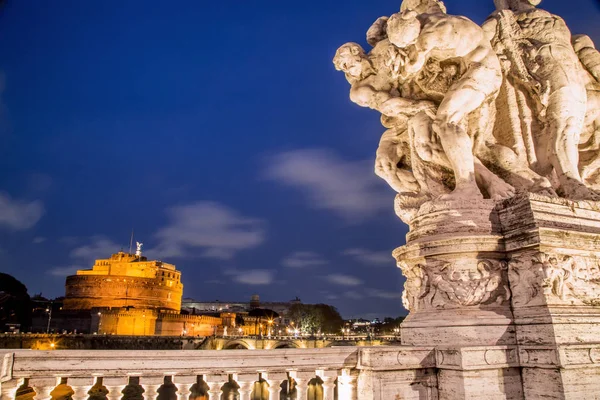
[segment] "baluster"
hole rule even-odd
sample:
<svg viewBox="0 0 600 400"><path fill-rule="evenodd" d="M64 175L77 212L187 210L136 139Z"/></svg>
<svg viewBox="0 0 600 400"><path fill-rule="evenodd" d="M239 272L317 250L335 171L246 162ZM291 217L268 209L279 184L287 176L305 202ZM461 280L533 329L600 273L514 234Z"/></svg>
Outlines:
<svg viewBox="0 0 600 400"><path fill-rule="evenodd" d="M162 385L157 389L158 395L156 399L159 400L178 400L177 394L178 390L177 386L173 382L173 376L168 375L164 377Z"/></svg>
<svg viewBox="0 0 600 400"><path fill-rule="evenodd" d="M227 375L217 374L219 375L208 375L204 378L209 387L209 391L208 392L209 396L209 400L220 400L221 394L221 388L228 379Z"/></svg>
<svg viewBox="0 0 600 400"><path fill-rule="evenodd" d="M35 390L36 394L34 400L51 400L51 391L56 387L57 383L56 378L51 378L32 378L30 381L30 386Z"/></svg>
<svg viewBox="0 0 600 400"><path fill-rule="evenodd" d="M281 385L282 381L287 379L287 374L283 372L279 373L277 372L271 372L267 373L263 373L262 376L268 383L269 400L279 400L281 391Z"/></svg>
<svg viewBox="0 0 600 400"><path fill-rule="evenodd" d="M204 400L206 394L207 395L210 388L208 384L206 383L204 375L197 375L195 379L195 383L190 387L190 398L182 400L197 400L201 398Z"/></svg>
<svg viewBox="0 0 600 400"><path fill-rule="evenodd" d="M307 386L309 381L314 377L314 373L310 372L290 371L290 375L294 380L296 384L295 386L296 392L296 400L306 400L307 396Z"/></svg>
<svg viewBox="0 0 600 400"><path fill-rule="evenodd" d="M121 400L144 400L144 396L145 390L140 383L140 376L128 376L128 384L123 388L122 392L123 396Z"/></svg>
<svg viewBox="0 0 600 400"><path fill-rule="evenodd" d="M19 386L15 388L16 385L11 385L10 388L7 384L11 381L1 384L2 388L1 400L33 400L36 395L35 390L31 387L29 382L29 378L26 378L21 381ZM16 380L12 381L16 383Z"/></svg>
<svg viewBox="0 0 600 400"><path fill-rule="evenodd" d="M63 377L59 377L57 385L50 393L52 400L70 400L75 393L73 389L67 382L69 378Z"/></svg>
<svg viewBox="0 0 600 400"><path fill-rule="evenodd" d="M239 400L251 400L251 396L254 385L254 382L238 382L239 388L238 390L239 394Z"/></svg>
<svg viewBox="0 0 600 400"><path fill-rule="evenodd" d="M197 377L195 376L191 376L187 375L183 376L178 375L173 377L173 381L176 386L178 390L177 389L178 400L189 400L191 386L196 383Z"/></svg>
<svg viewBox="0 0 600 400"><path fill-rule="evenodd" d="M337 377L337 372L329 370L317 370L316 375L323 381L322 385L323 391L323 400L334 400L334 390L335 386L334 382Z"/></svg>
<svg viewBox="0 0 600 400"><path fill-rule="evenodd" d="M94 382L92 377L87 378L68 378L68 385L72 388L73 392L72 399L75 400L88 400L88 392L92 387Z"/></svg>
<svg viewBox="0 0 600 400"><path fill-rule="evenodd" d="M104 381L102 376L98 376L95 380L94 384L87 393L89 395L88 400L108 400L108 395L109 391L107 387L104 385Z"/></svg>
<svg viewBox="0 0 600 400"><path fill-rule="evenodd" d="M120 400L123 395L122 392L126 386L128 382L128 378L124 376L122 377L103 377L103 385L107 388L108 392L107 396L108 400Z"/></svg>
<svg viewBox="0 0 600 400"><path fill-rule="evenodd" d="M239 400L251 400L251 396L257 376L256 374L237 374L236 381L239 386Z"/></svg>
<svg viewBox="0 0 600 400"><path fill-rule="evenodd" d="M158 393L158 389L164 381L164 377L160 376L142 376L140 384L145 389L144 396L144 400L157 400Z"/></svg>
<svg viewBox="0 0 600 400"><path fill-rule="evenodd" d="M343 369L341 374L338 378L338 400L356 400L357 392L356 387L357 377L351 374L351 369Z"/></svg>

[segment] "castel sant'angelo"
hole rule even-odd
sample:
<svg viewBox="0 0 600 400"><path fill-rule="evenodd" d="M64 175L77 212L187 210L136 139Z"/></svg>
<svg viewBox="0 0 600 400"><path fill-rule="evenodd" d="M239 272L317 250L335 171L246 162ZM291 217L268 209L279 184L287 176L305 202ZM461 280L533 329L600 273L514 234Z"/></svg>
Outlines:
<svg viewBox="0 0 600 400"><path fill-rule="evenodd" d="M183 288L181 281L181 274L174 265L155 260L149 260L143 256L141 250L143 244L139 243L135 255L121 251L111 255L110 259L97 259L91 269L78 270L75 275L68 276L66 280L66 291L63 307L64 312L90 312L90 331L102 334L131 335L203 335L211 335L225 323L229 323L229 315L214 316L181 314L181 303Z"/></svg>
<svg viewBox="0 0 600 400"><path fill-rule="evenodd" d="M66 282L66 297L64 303L64 309L83 309L117 307L147 308L168 311L179 311L181 306L181 300L183 289L180 272L176 270L174 265L158 261L148 261L146 257L136 254L130 254L120 251L109 258L96 260L92 269L86 270L79 270L76 275L68 276Z"/></svg>

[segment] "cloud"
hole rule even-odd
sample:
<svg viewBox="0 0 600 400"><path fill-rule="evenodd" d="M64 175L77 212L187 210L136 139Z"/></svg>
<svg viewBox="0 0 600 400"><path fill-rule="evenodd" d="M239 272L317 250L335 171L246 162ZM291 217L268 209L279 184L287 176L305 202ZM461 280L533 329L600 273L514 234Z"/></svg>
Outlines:
<svg viewBox="0 0 600 400"><path fill-rule="evenodd" d="M7 194L0 193L0 226L3 226L13 230L26 230L34 226L41 218L44 213L44 207L42 202L37 200L29 202L20 200L13 199Z"/></svg>
<svg viewBox="0 0 600 400"><path fill-rule="evenodd" d="M81 268L80 266L68 266L66 267L56 267L49 270L48 273L51 275L59 277L65 277L70 275L74 275L78 269L82 269Z"/></svg>
<svg viewBox="0 0 600 400"><path fill-rule="evenodd" d="M300 251L291 254L282 260L282 266L289 268L303 268L313 266L326 265L328 262L317 254L313 252L304 251Z"/></svg>
<svg viewBox="0 0 600 400"><path fill-rule="evenodd" d="M32 241L32 243L37 244L39 244L44 242L48 239L44 237L35 237Z"/></svg>
<svg viewBox="0 0 600 400"><path fill-rule="evenodd" d="M372 251L361 248L346 249L342 254L347 256L352 257L361 263L368 265L376 266L385 265L393 265L394 261L389 251Z"/></svg>
<svg viewBox="0 0 600 400"><path fill-rule="evenodd" d="M197 202L191 204L173 207L167 209L168 225L159 230L155 235L159 243L151 252L161 258L189 256L192 249L202 249L200 256L218 259L231 259L238 251L254 248L263 243L265 239L265 221L258 219L241 216L234 210L215 202Z"/></svg>
<svg viewBox="0 0 600 400"><path fill-rule="evenodd" d="M62 277L75 274L77 270L84 269L91 269L96 259L104 259L109 257L120 250L121 246L105 236L101 235L95 235L88 239L72 237L58 239L68 245L74 245L78 243L89 242L75 248L70 251L69 256L72 262L78 265L72 264L68 266L54 267L47 271L48 274L55 276ZM34 238L34 244L38 240L44 239L36 243L40 243L46 240L46 238Z"/></svg>
<svg viewBox="0 0 600 400"><path fill-rule="evenodd" d="M361 280L355 277L347 275L341 274L332 274L325 277L325 279L331 283L338 285L345 286L357 286L363 283L362 282Z"/></svg>
<svg viewBox="0 0 600 400"><path fill-rule="evenodd" d="M231 269L226 271L225 270L225 274L230 276L232 280L236 282L241 284L252 285L268 285L274 282L274 272L270 270L260 269L241 270L237 269Z"/></svg>
<svg viewBox="0 0 600 400"><path fill-rule="evenodd" d="M70 257L73 258L88 262L92 262L96 259L108 258L112 254L118 252L122 247L107 237L99 235L91 237L91 243L73 249L70 253ZM86 267L87 268L91 268L91 265Z"/></svg>
<svg viewBox="0 0 600 400"><path fill-rule="evenodd" d="M344 297L349 298L355 300L359 300L364 299L364 296L358 292L352 291L347 291L343 293Z"/></svg>
<svg viewBox="0 0 600 400"><path fill-rule="evenodd" d="M385 299L401 299L402 294L400 291L396 292L385 291L371 288L366 290L365 292L368 296L373 297Z"/></svg>
<svg viewBox="0 0 600 400"><path fill-rule="evenodd" d="M372 216L382 209L392 207L392 196L386 193L378 179L373 172L373 166L371 161L347 161L342 159L336 154L330 151L322 149L307 149L285 152L270 158L265 173L266 177L279 183L299 189L305 194L311 207L318 209L330 210L345 219L350 221Z"/></svg>

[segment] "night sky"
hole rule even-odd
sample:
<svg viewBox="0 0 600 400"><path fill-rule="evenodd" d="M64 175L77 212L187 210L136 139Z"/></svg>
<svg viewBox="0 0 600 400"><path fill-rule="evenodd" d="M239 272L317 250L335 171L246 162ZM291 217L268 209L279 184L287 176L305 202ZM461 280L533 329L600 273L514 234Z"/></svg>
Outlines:
<svg viewBox="0 0 600 400"><path fill-rule="evenodd" d="M154 1L8 0L0 12L0 269L26 283L30 294L42 292L45 297L63 296L65 276L128 246L132 227L147 256L175 264L183 272L184 296L202 300L241 301L257 293L264 301L283 301L299 296L305 303L324 302L336 306L345 318L404 315L400 297L403 279L389 253L404 243L407 227L393 214L393 191L372 173L375 152L382 129L377 112L355 106L348 98L349 86L342 73L334 70L331 60L338 46L352 40L366 47L365 32L377 17L398 11L399 0L213 1ZM546 0L541 6L565 18L574 33L587 33L600 44L600 8L595 0ZM480 24L493 9L492 0L448 0L448 13L466 15Z"/></svg>

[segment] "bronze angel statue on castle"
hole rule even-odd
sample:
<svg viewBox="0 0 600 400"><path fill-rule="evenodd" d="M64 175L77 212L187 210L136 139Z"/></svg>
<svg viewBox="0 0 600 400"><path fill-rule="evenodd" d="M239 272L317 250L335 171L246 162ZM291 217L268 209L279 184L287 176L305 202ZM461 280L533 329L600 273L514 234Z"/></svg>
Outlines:
<svg viewBox="0 0 600 400"><path fill-rule="evenodd" d="M377 150L375 172L397 192L396 211L405 222L409 222L424 202L437 199L452 200L487 198L499 200L511 197L518 191L577 200L600 200L600 56L589 36L573 36L562 18L536 7L542 0L494 0L497 10L480 26L465 17L447 14L445 5L439 0L403 0L399 13L377 19L367 32L367 42L373 47L367 52L357 43L346 43L338 49L333 60L336 69L343 72L351 86L350 97L354 103L380 111L382 125L386 128Z"/></svg>

